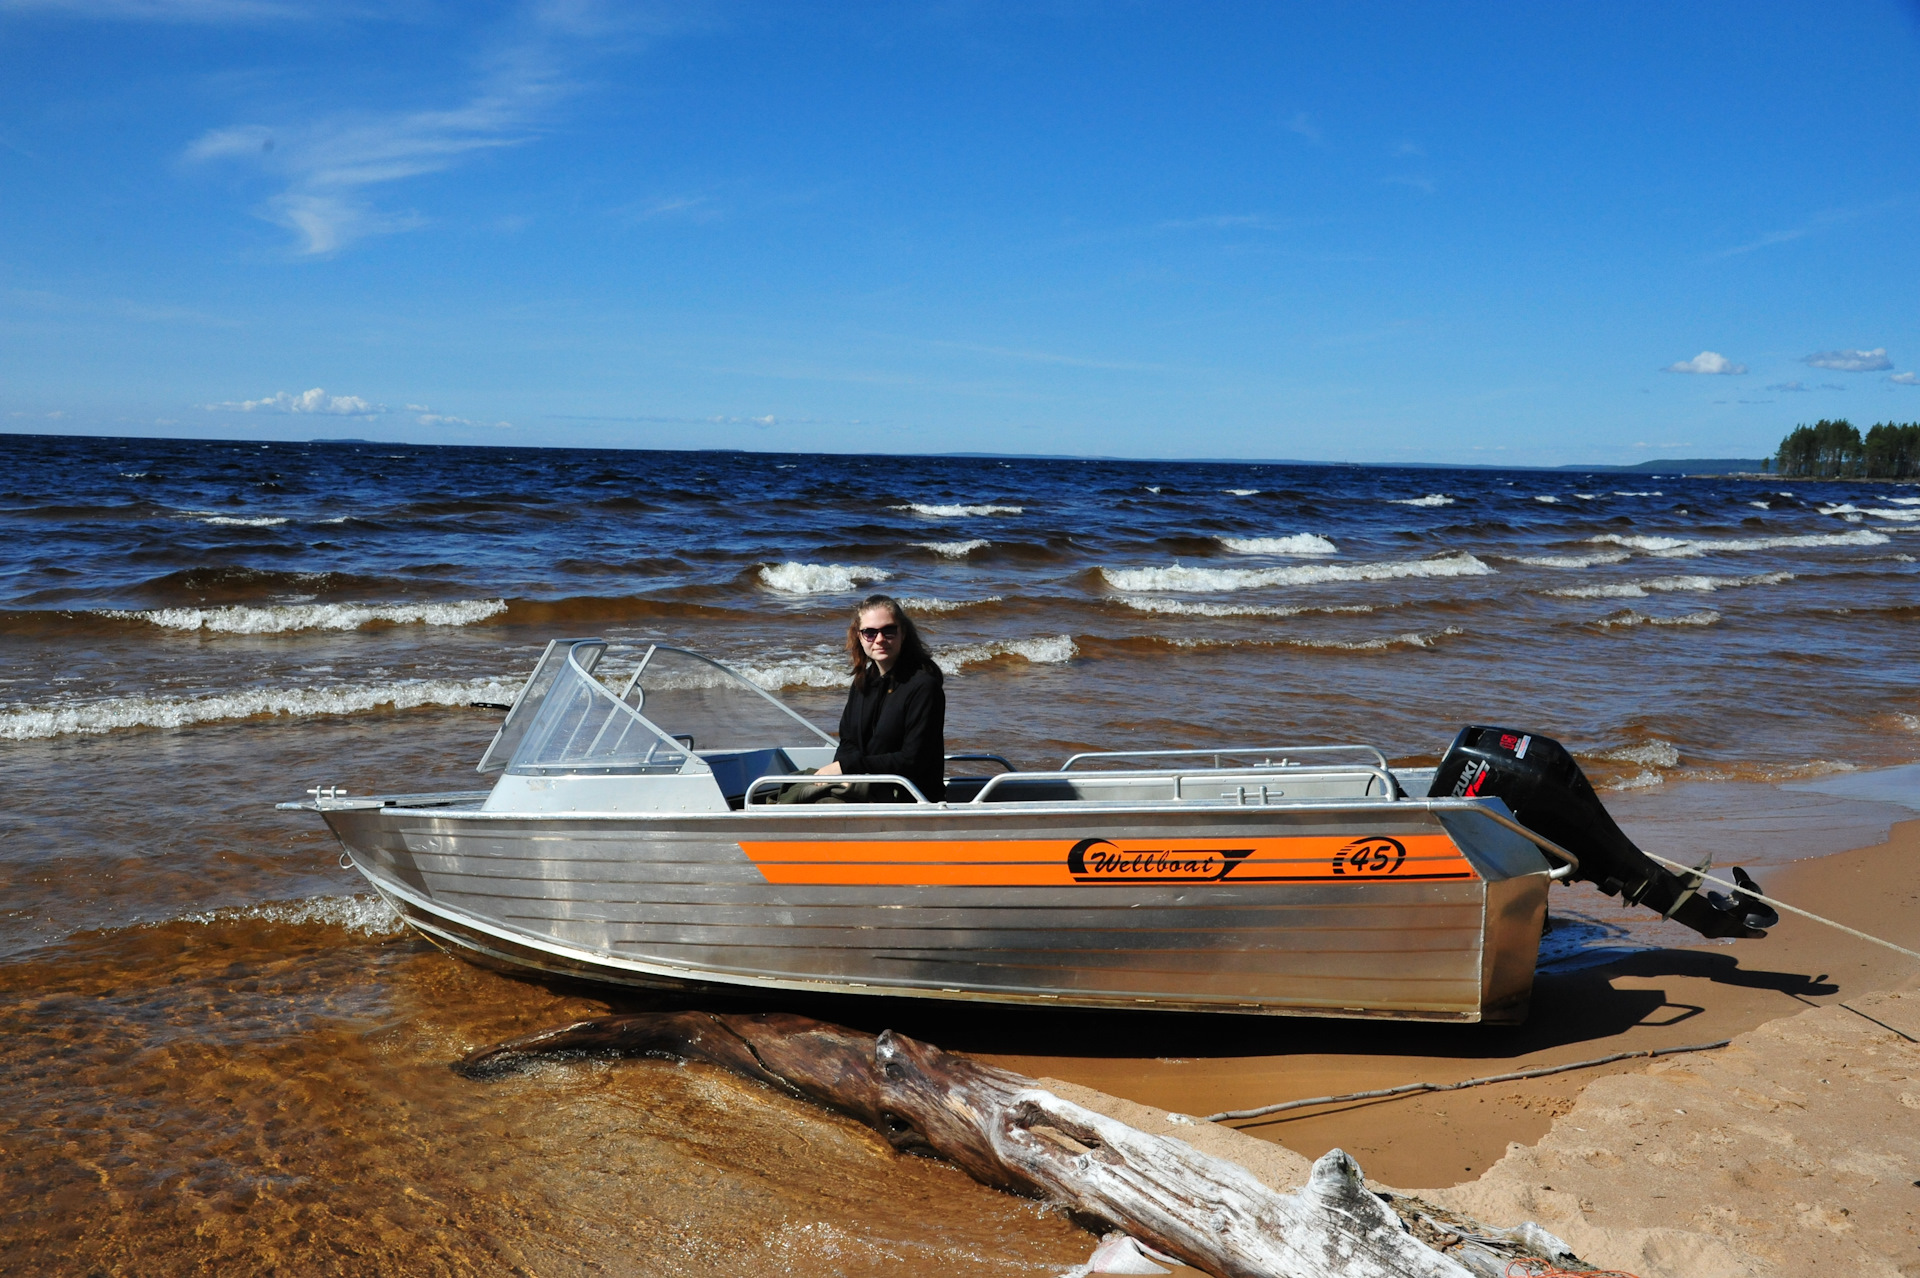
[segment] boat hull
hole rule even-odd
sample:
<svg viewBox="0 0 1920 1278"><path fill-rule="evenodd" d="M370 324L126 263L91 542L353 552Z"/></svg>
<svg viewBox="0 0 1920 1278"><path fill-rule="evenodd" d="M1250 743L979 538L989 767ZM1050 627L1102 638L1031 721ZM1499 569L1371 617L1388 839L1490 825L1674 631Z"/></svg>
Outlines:
<svg viewBox="0 0 1920 1278"><path fill-rule="evenodd" d="M1088 812L1068 806L869 805L664 815L500 814L466 806L360 803L321 808L355 865L409 922L435 942L489 964L639 987L887 995L1063 1006L1501 1022L1524 1019L1545 909L1547 863L1528 842L1476 812L1437 812L1405 800L1305 811L1259 806Z"/></svg>

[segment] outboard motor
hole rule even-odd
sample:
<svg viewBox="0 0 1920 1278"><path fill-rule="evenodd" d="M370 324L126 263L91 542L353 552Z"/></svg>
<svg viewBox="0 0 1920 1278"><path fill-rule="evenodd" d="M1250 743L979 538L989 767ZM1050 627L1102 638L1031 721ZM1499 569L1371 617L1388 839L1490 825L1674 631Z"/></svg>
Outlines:
<svg viewBox="0 0 1920 1278"><path fill-rule="evenodd" d="M1611 818L1570 753L1556 741L1536 734L1490 726L1471 726L1461 729L1439 765L1428 798L1501 798L1518 822L1578 856L1581 865L1572 878L1593 882L1602 892L1653 910L1710 937L1760 937L1779 921L1777 912L1748 895L1762 889L1741 867L1731 872L1740 889L1729 899L1717 893L1700 894L1701 874L1673 874L1639 850Z"/></svg>

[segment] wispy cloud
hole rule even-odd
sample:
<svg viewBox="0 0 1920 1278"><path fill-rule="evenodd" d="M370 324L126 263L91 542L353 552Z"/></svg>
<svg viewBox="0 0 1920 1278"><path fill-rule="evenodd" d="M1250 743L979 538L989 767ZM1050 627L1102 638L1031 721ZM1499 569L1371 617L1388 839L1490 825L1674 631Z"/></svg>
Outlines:
<svg viewBox="0 0 1920 1278"><path fill-rule="evenodd" d="M1799 381L1794 381L1769 385L1766 389L1775 392L1809 393L1811 389Z"/></svg>
<svg viewBox="0 0 1920 1278"><path fill-rule="evenodd" d="M1887 380L1895 384L1911 386L1920 385L1920 374L1910 371L1890 375Z"/></svg>
<svg viewBox="0 0 1920 1278"><path fill-rule="evenodd" d="M475 428L487 428L489 424L457 416L433 413L426 405L406 405L407 411L416 413L416 422L420 425L429 427L452 426ZM512 429L512 422L501 420L491 424L492 428L503 429Z"/></svg>
<svg viewBox="0 0 1920 1278"><path fill-rule="evenodd" d="M1301 137L1311 144L1318 145L1323 144L1323 132L1305 111L1294 113L1284 126L1288 131Z"/></svg>
<svg viewBox="0 0 1920 1278"><path fill-rule="evenodd" d="M1885 348L1876 348L1872 350L1832 350L1813 353L1803 358L1803 362L1813 367L1837 371L1858 372L1872 372L1890 370L1893 366Z"/></svg>
<svg viewBox="0 0 1920 1278"><path fill-rule="evenodd" d="M1705 255L1700 261L1710 262L1723 260L1805 238L1829 227L1849 222L1887 210L1902 202L1897 199L1890 199L1857 208L1825 210L1814 214L1801 226L1768 232L1746 242Z"/></svg>
<svg viewBox="0 0 1920 1278"><path fill-rule="evenodd" d="M261 216L295 233L301 255L331 254L366 236L409 230L428 221L419 213L378 207L372 194L412 178L448 171L482 154L524 145L536 139L562 103L580 89L570 67L588 52L635 39L643 31L603 15L597 5L550 0L532 7L496 35L490 51L478 61L474 85L461 101L442 108L389 112L341 112L300 123L232 125L207 132L188 147L184 157L192 163L234 163L254 168L281 187L258 208Z"/></svg>
<svg viewBox="0 0 1920 1278"><path fill-rule="evenodd" d="M1238 229L1277 232L1287 229L1287 224L1258 214L1222 214L1180 219L1169 219L1156 224L1156 229L1176 231L1203 230L1234 230Z"/></svg>
<svg viewBox="0 0 1920 1278"><path fill-rule="evenodd" d="M1730 360L1717 352L1703 351L1691 360L1680 361L1666 366L1661 370L1670 373L1712 375L1740 375L1748 372L1748 366Z"/></svg>
<svg viewBox="0 0 1920 1278"><path fill-rule="evenodd" d="M369 417L385 413L386 409L357 396L330 396L321 388L315 387L297 395L283 391L261 399L211 403L201 406L204 410L221 412L307 414L337 416Z"/></svg>

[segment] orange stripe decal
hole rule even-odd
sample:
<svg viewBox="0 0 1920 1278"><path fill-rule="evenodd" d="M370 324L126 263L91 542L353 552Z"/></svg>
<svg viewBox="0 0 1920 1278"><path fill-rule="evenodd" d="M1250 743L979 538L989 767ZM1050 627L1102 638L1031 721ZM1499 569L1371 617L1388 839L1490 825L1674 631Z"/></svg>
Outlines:
<svg viewBox="0 0 1920 1278"><path fill-rule="evenodd" d="M1479 877L1449 837L1434 833L1352 838L1331 836L1201 839L1116 839L743 841L739 846L770 883L804 885L1092 886L1118 884L1179 884L1472 880Z"/></svg>

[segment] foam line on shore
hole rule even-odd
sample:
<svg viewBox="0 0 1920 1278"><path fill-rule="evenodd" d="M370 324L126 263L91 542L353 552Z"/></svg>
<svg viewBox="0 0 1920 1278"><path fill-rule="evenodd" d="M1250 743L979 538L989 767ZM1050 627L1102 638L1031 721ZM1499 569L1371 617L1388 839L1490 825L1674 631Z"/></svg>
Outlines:
<svg viewBox="0 0 1920 1278"><path fill-rule="evenodd" d="M417 604L351 604L317 603L264 605L232 605L208 608L181 607L144 610L98 609L96 615L118 620L143 621L165 629L241 635L279 634L307 630L355 630L374 623L464 626L484 620L508 610L504 599Z"/></svg>

